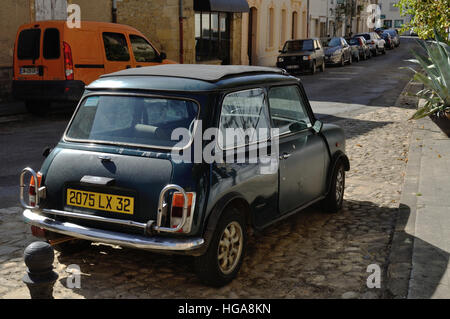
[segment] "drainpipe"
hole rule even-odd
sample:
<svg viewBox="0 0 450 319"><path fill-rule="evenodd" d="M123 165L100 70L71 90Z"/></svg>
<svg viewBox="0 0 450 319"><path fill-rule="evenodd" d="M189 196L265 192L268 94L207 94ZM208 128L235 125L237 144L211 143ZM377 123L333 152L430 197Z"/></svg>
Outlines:
<svg viewBox="0 0 450 319"><path fill-rule="evenodd" d="M183 26L183 0L179 0L179 31L180 41L179 48L180 46L179 58L180 64L183 64L184 62L184 45Z"/></svg>
<svg viewBox="0 0 450 319"><path fill-rule="evenodd" d="M117 0L113 0L112 3L112 21L113 23L117 23Z"/></svg>
<svg viewBox="0 0 450 319"><path fill-rule="evenodd" d="M307 38L309 38L310 20L310 0L307 0Z"/></svg>

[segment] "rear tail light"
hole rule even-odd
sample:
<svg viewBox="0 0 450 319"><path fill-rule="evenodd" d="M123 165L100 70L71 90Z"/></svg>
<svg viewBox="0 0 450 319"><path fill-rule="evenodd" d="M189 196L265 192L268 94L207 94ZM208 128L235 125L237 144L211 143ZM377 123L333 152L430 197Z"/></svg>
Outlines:
<svg viewBox="0 0 450 319"><path fill-rule="evenodd" d="M65 42L63 42L64 50L64 54L65 72L66 80L74 80L74 71L73 62L72 53L70 45Z"/></svg>
<svg viewBox="0 0 450 319"><path fill-rule="evenodd" d="M184 196L178 192L173 193L171 210L170 227L175 228L181 223L182 219L183 210L184 202ZM193 213L194 211L196 193L191 192L186 193L188 198L188 202L187 217L185 224L179 232L184 233L189 233L191 229Z"/></svg>
<svg viewBox="0 0 450 319"><path fill-rule="evenodd" d="M41 186L42 176L42 175L39 171L37 174L38 183L36 188L36 184L34 180L34 177L31 177L29 189L29 205L34 207L35 205L36 207L36 189L40 189L38 188Z"/></svg>

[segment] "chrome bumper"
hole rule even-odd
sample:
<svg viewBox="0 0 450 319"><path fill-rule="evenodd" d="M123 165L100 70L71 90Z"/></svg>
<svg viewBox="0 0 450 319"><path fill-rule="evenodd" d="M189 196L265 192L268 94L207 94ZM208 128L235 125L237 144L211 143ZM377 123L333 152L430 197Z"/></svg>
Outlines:
<svg viewBox="0 0 450 319"><path fill-rule="evenodd" d="M33 210L25 209L23 213L23 217L26 223L57 233L76 238L88 240L96 242L100 242L134 248L154 251L181 252L185 252L192 251L201 247L204 243L204 238L195 238L183 239L156 237L148 237L140 235L121 233L82 226L72 223L56 221L56 220L48 217L42 216L42 211L37 209Z"/></svg>

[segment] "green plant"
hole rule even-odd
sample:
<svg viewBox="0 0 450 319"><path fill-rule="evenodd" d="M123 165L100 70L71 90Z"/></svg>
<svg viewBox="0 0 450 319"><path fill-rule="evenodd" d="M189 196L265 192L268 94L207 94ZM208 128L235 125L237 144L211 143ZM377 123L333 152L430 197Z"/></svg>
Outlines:
<svg viewBox="0 0 450 319"><path fill-rule="evenodd" d="M413 51L412 52L416 59L406 60L418 64L422 67L422 72L416 70L410 67L406 67L415 73L414 80L423 83L425 88L416 94L419 98L425 99L426 103L421 107L417 111L410 119L419 119L441 111L450 111L450 48L443 40L435 29L435 40L429 41L418 40L418 42L426 53L426 55Z"/></svg>

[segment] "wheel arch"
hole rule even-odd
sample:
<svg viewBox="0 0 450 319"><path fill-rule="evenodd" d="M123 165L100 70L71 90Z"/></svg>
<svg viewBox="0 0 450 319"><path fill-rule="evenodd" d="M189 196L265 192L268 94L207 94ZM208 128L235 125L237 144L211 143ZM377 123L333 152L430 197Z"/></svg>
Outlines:
<svg viewBox="0 0 450 319"><path fill-rule="evenodd" d="M350 163L348 158L346 154L340 150L339 150L334 153L334 154L331 159L329 169L327 175L327 195L330 191L332 186L331 183L333 174L335 171L339 163L342 162L344 165L345 172L350 170Z"/></svg>

